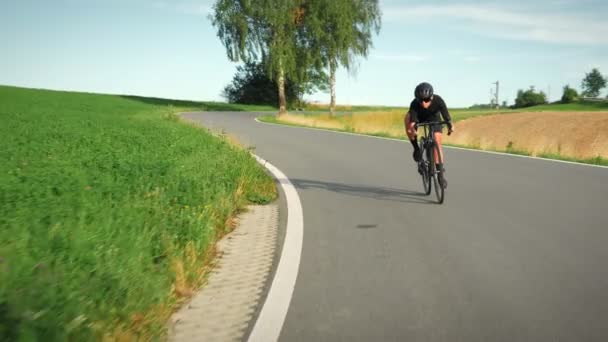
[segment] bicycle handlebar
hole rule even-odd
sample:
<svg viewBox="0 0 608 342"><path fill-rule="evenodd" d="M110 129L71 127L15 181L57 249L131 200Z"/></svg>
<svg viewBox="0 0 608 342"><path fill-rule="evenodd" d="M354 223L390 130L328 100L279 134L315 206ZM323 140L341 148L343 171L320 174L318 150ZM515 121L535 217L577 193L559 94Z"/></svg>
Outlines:
<svg viewBox="0 0 608 342"><path fill-rule="evenodd" d="M416 127L427 126L435 125L439 124L442 125L446 125L450 123L451 122L445 121L432 121L434 122L429 122L415 123Z"/></svg>
<svg viewBox="0 0 608 342"><path fill-rule="evenodd" d="M448 125L452 123L448 121L432 121L434 122L429 122L415 123L414 127L415 127L416 131L419 127L427 126L438 125Z"/></svg>
<svg viewBox="0 0 608 342"><path fill-rule="evenodd" d="M415 122L414 127L416 131L420 126L428 126L430 127L436 125L450 125L448 126L449 128L448 135L451 135L452 131L451 126L451 122L447 121L435 121L431 122L416 123ZM432 132L432 127L431 130Z"/></svg>

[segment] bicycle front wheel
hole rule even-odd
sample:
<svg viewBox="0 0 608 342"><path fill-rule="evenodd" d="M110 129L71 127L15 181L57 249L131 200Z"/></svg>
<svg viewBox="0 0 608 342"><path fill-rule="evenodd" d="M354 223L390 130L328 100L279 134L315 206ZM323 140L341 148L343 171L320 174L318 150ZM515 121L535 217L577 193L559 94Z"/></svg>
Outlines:
<svg viewBox="0 0 608 342"><path fill-rule="evenodd" d="M423 145L421 148L421 159L418 163L418 171L421 176L424 190L425 195L429 195L431 191L431 185L429 169L429 164L428 151Z"/></svg>
<svg viewBox="0 0 608 342"><path fill-rule="evenodd" d="M437 144L434 144L432 150L432 151L436 153L430 153L432 162L430 166L431 170L431 176L433 180L437 201L440 205L444 202L444 198L445 194L444 187L440 184L439 179L440 173L444 171L437 169L437 164L443 164L439 148ZM437 158L434 158L436 154Z"/></svg>

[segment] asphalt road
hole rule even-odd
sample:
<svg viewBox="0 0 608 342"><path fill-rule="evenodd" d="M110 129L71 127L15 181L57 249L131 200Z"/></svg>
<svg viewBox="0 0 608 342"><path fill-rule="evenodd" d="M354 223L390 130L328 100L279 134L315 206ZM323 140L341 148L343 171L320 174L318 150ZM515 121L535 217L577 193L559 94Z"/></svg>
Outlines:
<svg viewBox="0 0 608 342"><path fill-rule="evenodd" d="M275 126L254 122L254 113L186 113L184 117L236 136L243 144L255 147L255 153L283 171L298 189L304 214L304 237L300 268L294 293L281 335L280 341L608 341L608 169L446 148L446 174L449 184L444 205L433 204L434 197L424 197L409 143L299 128Z"/></svg>

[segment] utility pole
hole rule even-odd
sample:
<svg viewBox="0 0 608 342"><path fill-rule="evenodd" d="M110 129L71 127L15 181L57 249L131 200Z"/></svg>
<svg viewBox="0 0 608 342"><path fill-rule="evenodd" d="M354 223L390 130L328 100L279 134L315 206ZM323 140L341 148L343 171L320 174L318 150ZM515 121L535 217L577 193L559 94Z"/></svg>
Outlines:
<svg viewBox="0 0 608 342"><path fill-rule="evenodd" d="M495 81L497 82L493 82L492 84L496 85L494 96L495 96L495 101L496 109L499 109L499 81Z"/></svg>

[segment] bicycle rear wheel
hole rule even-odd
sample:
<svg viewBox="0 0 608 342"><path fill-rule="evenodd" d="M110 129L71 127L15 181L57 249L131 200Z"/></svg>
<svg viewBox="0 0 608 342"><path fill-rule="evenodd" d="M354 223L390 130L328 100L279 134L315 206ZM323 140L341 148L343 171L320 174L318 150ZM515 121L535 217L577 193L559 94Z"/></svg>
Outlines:
<svg viewBox="0 0 608 342"><path fill-rule="evenodd" d="M439 174L442 173L442 170L437 170L436 164L442 164L441 156L438 145L435 143L432 148L431 157L431 163L430 167L431 171L430 173L433 180L437 202L441 205L444 201L445 193L444 188L439 181ZM437 156L438 160L435 159L435 153Z"/></svg>

